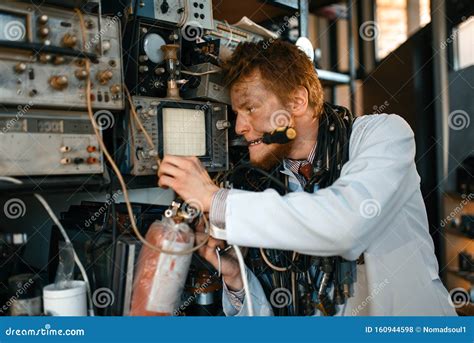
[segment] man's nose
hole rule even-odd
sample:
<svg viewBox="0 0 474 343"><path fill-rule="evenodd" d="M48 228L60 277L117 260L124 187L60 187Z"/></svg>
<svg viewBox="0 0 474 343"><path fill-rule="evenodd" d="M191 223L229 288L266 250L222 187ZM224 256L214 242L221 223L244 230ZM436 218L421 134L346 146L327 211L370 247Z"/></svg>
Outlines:
<svg viewBox="0 0 474 343"><path fill-rule="evenodd" d="M236 122L235 131L237 135L243 135L249 131L250 129L250 125L247 119L242 115L237 115Z"/></svg>

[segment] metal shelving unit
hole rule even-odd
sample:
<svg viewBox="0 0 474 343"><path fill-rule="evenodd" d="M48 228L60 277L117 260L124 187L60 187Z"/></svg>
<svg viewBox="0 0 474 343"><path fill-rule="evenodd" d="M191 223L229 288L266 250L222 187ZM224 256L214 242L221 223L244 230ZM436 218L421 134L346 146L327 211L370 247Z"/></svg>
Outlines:
<svg viewBox="0 0 474 343"><path fill-rule="evenodd" d="M300 13L299 18L299 36L308 37L308 18L310 11L314 13L322 7L333 4L343 2L347 4L348 10L348 15L347 19L348 25L349 73L342 73L338 70L327 70L317 69L318 75L324 86L333 87L334 94L334 87L341 85L349 85L351 110L355 112L355 84L356 76L355 55L354 48L352 4L349 0L344 1L324 0L317 1L299 0L273 0L264 2L269 4L290 10L298 11ZM331 40L330 54L334 55L337 54L337 41ZM337 61L337 58L332 59Z"/></svg>

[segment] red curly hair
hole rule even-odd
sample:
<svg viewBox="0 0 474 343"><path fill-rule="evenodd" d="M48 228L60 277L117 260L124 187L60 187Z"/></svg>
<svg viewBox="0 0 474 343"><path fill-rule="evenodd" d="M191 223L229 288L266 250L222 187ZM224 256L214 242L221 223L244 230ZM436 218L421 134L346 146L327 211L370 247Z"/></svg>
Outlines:
<svg viewBox="0 0 474 343"><path fill-rule="evenodd" d="M246 42L239 44L230 59L223 63L223 68L226 81L229 87L238 82L240 78L247 77L257 70L259 70L265 85L271 89L281 100L284 105L288 104L291 99L291 94L297 87L302 86L307 89L309 106L314 109L315 116L318 116L322 110L324 100L324 96L321 84L314 67L311 61L306 54L295 45L279 40L264 40L254 43Z"/></svg>

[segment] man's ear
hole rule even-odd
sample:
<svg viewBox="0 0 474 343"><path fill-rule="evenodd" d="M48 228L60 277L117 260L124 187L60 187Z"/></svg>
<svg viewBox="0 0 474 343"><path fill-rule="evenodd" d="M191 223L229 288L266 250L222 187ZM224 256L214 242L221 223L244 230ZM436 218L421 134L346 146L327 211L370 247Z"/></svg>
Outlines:
<svg viewBox="0 0 474 343"><path fill-rule="evenodd" d="M308 106L308 91L305 87L301 86L298 86L293 92L291 98L292 99L289 103L289 109L291 113L295 116L300 116L306 113Z"/></svg>

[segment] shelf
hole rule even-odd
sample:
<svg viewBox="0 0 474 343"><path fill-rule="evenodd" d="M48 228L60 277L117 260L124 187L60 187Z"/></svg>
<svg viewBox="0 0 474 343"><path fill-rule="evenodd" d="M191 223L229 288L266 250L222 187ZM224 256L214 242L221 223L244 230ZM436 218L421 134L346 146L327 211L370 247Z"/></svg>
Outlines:
<svg viewBox="0 0 474 343"><path fill-rule="evenodd" d="M452 274L462 278L472 283L473 281L474 283L474 272L468 272L460 271L454 268L448 268L448 272Z"/></svg>
<svg viewBox="0 0 474 343"><path fill-rule="evenodd" d="M457 192L450 191L444 193L444 196L458 201L460 202L464 200L465 200L469 202L474 202L474 198L468 198L467 195L461 194Z"/></svg>
<svg viewBox="0 0 474 343"><path fill-rule="evenodd" d="M73 191L77 192L84 191L97 191L105 189L110 182L109 178L105 175L101 174L94 174L92 175L77 175L39 176L19 177L15 177L23 182L23 184L16 184L5 182L0 182L0 194L7 192L10 194L15 193L29 193L34 192L39 193L50 192L48 193L56 192Z"/></svg>
<svg viewBox="0 0 474 343"><path fill-rule="evenodd" d="M474 237L471 237L466 234L463 233L456 229L452 228L448 228L443 231L445 233L454 235L460 237L468 239L474 239Z"/></svg>
<svg viewBox="0 0 474 343"><path fill-rule="evenodd" d="M326 85L340 85L349 84L350 80L350 76L346 74L329 71L320 69L316 69L318 74L319 79Z"/></svg>
<svg viewBox="0 0 474 343"><path fill-rule="evenodd" d="M299 0L267 0L266 3L290 10L298 10L299 6ZM315 1L309 1L309 8L310 12L315 13L320 9L323 7L344 2L345 1L339 0L319 0Z"/></svg>

